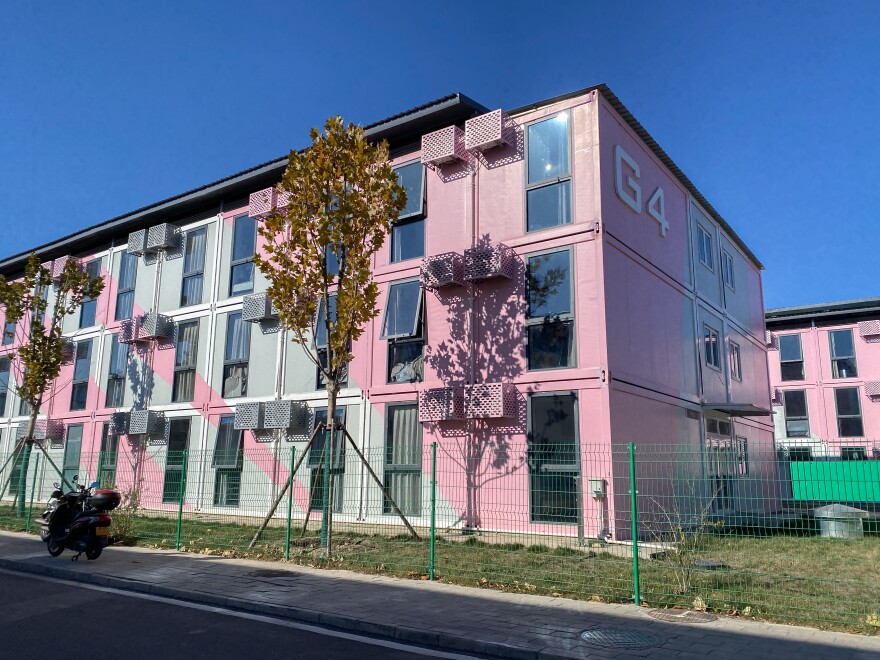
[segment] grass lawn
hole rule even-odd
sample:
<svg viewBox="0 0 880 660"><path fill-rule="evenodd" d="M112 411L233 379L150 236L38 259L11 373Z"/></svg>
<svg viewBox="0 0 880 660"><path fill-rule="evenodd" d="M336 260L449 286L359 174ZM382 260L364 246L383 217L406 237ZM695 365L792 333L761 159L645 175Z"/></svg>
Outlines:
<svg viewBox="0 0 880 660"><path fill-rule="evenodd" d="M693 570L686 594L678 588L681 571L671 559L640 561L642 599L651 606L694 607L694 601L714 612L749 616L759 619L874 634L880 629L866 624L866 617L880 609L880 536L856 540L826 539L809 536L707 536L695 558L721 562L717 570ZM436 548L436 575L439 580L454 584L610 602L632 602L633 580L631 559L585 549L539 545L539 537L529 537L528 543L487 543L478 536L438 538ZM290 562L311 566L339 568L416 579L427 579L429 548L428 540L416 541L405 535L391 536L335 532L332 560L322 559L317 532L311 530L301 539L299 523L291 529ZM268 527L253 551L246 550L256 528L252 525L184 520L180 549L198 553L283 561L286 531L283 527ZM175 548L176 518L137 517L133 522L133 543L148 547ZM11 506L0 506L0 529L24 531L24 520L13 517Z"/></svg>

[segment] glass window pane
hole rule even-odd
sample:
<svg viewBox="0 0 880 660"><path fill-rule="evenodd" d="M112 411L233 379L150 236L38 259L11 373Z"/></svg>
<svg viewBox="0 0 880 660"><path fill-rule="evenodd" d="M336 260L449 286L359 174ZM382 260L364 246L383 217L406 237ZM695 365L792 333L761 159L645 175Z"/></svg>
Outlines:
<svg viewBox="0 0 880 660"><path fill-rule="evenodd" d="M568 472L542 472L530 474L531 519L535 522L550 522L573 523L577 522L577 474Z"/></svg>
<svg viewBox="0 0 880 660"><path fill-rule="evenodd" d="M247 294L253 292L254 262L245 262L232 267L230 295L234 296Z"/></svg>
<svg viewBox="0 0 880 660"><path fill-rule="evenodd" d="M578 458L576 416L576 395L571 393L531 397L530 402L529 431L529 461L531 469L540 470L545 465L578 467Z"/></svg>
<svg viewBox="0 0 880 660"><path fill-rule="evenodd" d="M11 345L14 341L16 330L16 325L8 322L4 324L4 332L2 340L2 345Z"/></svg>
<svg viewBox="0 0 880 660"><path fill-rule="evenodd" d="M858 388L840 388L835 390L835 395L838 415L860 415L860 409Z"/></svg>
<svg viewBox="0 0 880 660"><path fill-rule="evenodd" d="M800 335L784 335L778 337L780 358L783 361L798 361L802 359Z"/></svg>
<svg viewBox="0 0 880 660"><path fill-rule="evenodd" d="M406 190L407 202L405 207L400 213L400 217L404 217L423 212L423 188L424 166L419 162L414 162L394 169L400 184Z"/></svg>
<svg viewBox="0 0 880 660"><path fill-rule="evenodd" d="M90 327L95 325L96 313L96 300L86 300L81 304L80 319L80 328Z"/></svg>
<svg viewBox="0 0 880 660"><path fill-rule="evenodd" d="M857 376L856 362L854 358L845 358L843 359L836 359L832 361L832 374L834 378L853 378Z"/></svg>
<svg viewBox="0 0 880 660"><path fill-rule="evenodd" d="M853 333L851 329L830 332L831 350L831 354L833 358L849 357L853 357L855 353L853 337Z"/></svg>
<svg viewBox="0 0 880 660"><path fill-rule="evenodd" d="M326 433L322 431L316 435L309 452L308 465L311 468L317 467L321 462L321 457L326 444ZM345 439L343 432L337 431L334 438L332 469L344 469ZM328 417L326 408L314 410L313 428L317 428L319 424L327 424ZM344 427L345 419L345 407L337 407L336 414L336 423Z"/></svg>
<svg viewBox="0 0 880 660"><path fill-rule="evenodd" d="M386 441L386 465L421 467L422 458L422 443L421 426L418 421L418 407L415 403L406 405L390 406L388 410L388 433Z"/></svg>
<svg viewBox="0 0 880 660"><path fill-rule="evenodd" d="M179 326L175 360L175 367L188 367L195 366L196 362L199 322L195 321L183 323Z"/></svg>
<svg viewBox="0 0 880 660"><path fill-rule="evenodd" d="M333 276L339 276L339 261L335 252L332 250L329 244L325 249L326 270L328 275Z"/></svg>
<svg viewBox="0 0 880 660"><path fill-rule="evenodd" d="M195 377L195 370L179 371L175 372L174 379L172 397L173 402L188 402L194 400Z"/></svg>
<svg viewBox="0 0 880 660"><path fill-rule="evenodd" d="M242 321L242 316L240 312L228 314L227 323L227 331L225 349L225 362L240 361L247 361L249 357L251 333L251 324L246 322Z"/></svg>
<svg viewBox="0 0 880 660"><path fill-rule="evenodd" d="M781 376L783 381L804 380L804 373L803 362L789 362L781 364Z"/></svg>
<svg viewBox="0 0 880 660"><path fill-rule="evenodd" d="M121 255L119 276L118 289L122 291L135 289L136 281L137 268L139 260L138 256L127 252L122 252Z"/></svg>
<svg viewBox="0 0 880 660"><path fill-rule="evenodd" d="M113 335L111 341L111 351L109 373L110 377L123 377L126 375L128 359L129 346L125 344L120 344L118 340L118 335Z"/></svg>
<svg viewBox="0 0 880 660"><path fill-rule="evenodd" d="M567 112L563 112L551 118L528 126L528 182L533 183L548 179L569 175L569 116Z"/></svg>
<svg viewBox="0 0 880 660"><path fill-rule="evenodd" d="M203 272L206 250L206 229L202 228L187 233L183 269L184 275Z"/></svg>
<svg viewBox="0 0 880 660"><path fill-rule="evenodd" d="M63 459L63 474L65 479L72 485L73 477L78 475L83 431L83 426L80 424L68 426Z"/></svg>
<svg viewBox="0 0 880 660"><path fill-rule="evenodd" d="M545 186L527 191L527 231L535 231L571 223L571 183L569 179L555 184Z"/></svg>
<svg viewBox="0 0 880 660"><path fill-rule="evenodd" d="M553 321L534 325L528 326L528 369L533 370L566 367L573 366L573 321Z"/></svg>
<svg viewBox="0 0 880 660"><path fill-rule="evenodd" d="M425 257L425 219L414 220L393 225L391 238L392 254L392 262Z"/></svg>
<svg viewBox="0 0 880 660"><path fill-rule="evenodd" d="M224 366L223 379L223 390L222 397L229 398L246 396L249 369L247 364L236 364Z"/></svg>
<svg viewBox="0 0 880 660"><path fill-rule="evenodd" d="M809 421L804 419L805 420L786 420L786 433L787 437L809 437L810 435Z"/></svg>
<svg viewBox="0 0 880 660"><path fill-rule="evenodd" d="M224 416L220 418L218 426L216 442L212 460L212 467L219 468L236 468L239 461L239 455L241 447L242 432L234 429L234 416Z"/></svg>
<svg viewBox="0 0 880 660"><path fill-rule="evenodd" d="M76 352L73 381L87 381L89 377L90 369L91 339L76 343Z"/></svg>
<svg viewBox="0 0 880 660"><path fill-rule="evenodd" d="M133 313L134 299L134 291L126 291L118 294L117 299L115 313L115 320L121 320L130 319Z"/></svg>
<svg viewBox="0 0 880 660"><path fill-rule="evenodd" d="M570 313L571 307L570 253L568 249L556 252L530 257L528 261L527 277L529 304L528 314L532 318Z"/></svg>
<svg viewBox="0 0 880 660"><path fill-rule="evenodd" d="M168 441L166 466L182 466L183 462L183 451L187 450L190 427L190 420L187 418L170 420L169 440Z"/></svg>
<svg viewBox="0 0 880 660"><path fill-rule="evenodd" d="M323 299L319 301L315 330L315 342L317 347L326 347L328 343L326 323L326 311ZM328 296L328 303L330 311L330 318L331 324L336 322L336 294Z"/></svg>
<svg viewBox="0 0 880 660"><path fill-rule="evenodd" d="M181 307L190 306L202 303L203 281L203 275L198 274L185 277L183 280L181 298Z"/></svg>
<svg viewBox="0 0 880 660"><path fill-rule="evenodd" d="M839 435L842 437L862 437L864 434L863 425L861 417L848 417L846 418L839 418L838 421Z"/></svg>
<svg viewBox="0 0 880 660"><path fill-rule="evenodd" d="M388 353L388 376L387 381L390 383L421 382L423 378L423 364L424 341L405 341L401 342L389 342Z"/></svg>
<svg viewBox="0 0 880 660"><path fill-rule="evenodd" d="M235 218L234 223L234 230L232 256L233 261L252 258L254 254L256 245L256 222L253 218L243 215Z"/></svg>
<svg viewBox="0 0 880 660"><path fill-rule="evenodd" d="M417 332L418 318L422 292L420 282L413 281L392 284L389 289L382 334L382 338L413 336Z"/></svg>
<svg viewBox="0 0 880 660"><path fill-rule="evenodd" d="M784 408L786 417L807 417L807 407L805 391L799 391L787 391L783 392Z"/></svg>

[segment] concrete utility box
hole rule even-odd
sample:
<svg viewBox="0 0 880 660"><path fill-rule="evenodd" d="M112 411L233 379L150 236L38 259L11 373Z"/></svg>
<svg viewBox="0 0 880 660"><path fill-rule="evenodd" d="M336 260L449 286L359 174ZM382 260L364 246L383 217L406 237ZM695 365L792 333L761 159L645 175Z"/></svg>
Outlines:
<svg viewBox="0 0 880 660"><path fill-rule="evenodd" d="M863 519L868 516L868 512L841 504L834 504L814 509L814 516L819 524L821 537L834 538L862 538L864 534L863 527Z"/></svg>

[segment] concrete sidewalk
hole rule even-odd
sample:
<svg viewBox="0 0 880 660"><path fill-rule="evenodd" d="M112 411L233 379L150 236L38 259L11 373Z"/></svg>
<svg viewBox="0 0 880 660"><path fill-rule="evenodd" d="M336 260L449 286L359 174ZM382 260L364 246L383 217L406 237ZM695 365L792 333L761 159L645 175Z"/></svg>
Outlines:
<svg viewBox="0 0 880 660"><path fill-rule="evenodd" d="M612 605L479 589L330 570L312 569L291 564L262 562L138 548L111 547L96 561L71 562L69 551L53 560L37 537L0 531L0 568L61 578L231 608L486 656L512 658L732 658L869 659L880 659L880 638L726 618L705 624L661 622L650 617L645 610L631 605ZM611 628L647 633L658 639L654 647L639 649L605 648L585 643L579 636L584 630Z"/></svg>

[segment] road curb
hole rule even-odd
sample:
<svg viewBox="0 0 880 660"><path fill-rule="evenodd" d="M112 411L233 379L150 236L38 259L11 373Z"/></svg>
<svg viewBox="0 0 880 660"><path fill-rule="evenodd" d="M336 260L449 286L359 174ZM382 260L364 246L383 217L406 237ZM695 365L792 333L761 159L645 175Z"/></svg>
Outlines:
<svg viewBox="0 0 880 660"><path fill-rule="evenodd" d="M306 624L318 625L346 632L354 632L385 640L414 644L440 649L508 659L526 660L566 660L572 657L567 654L556 654L550 649L535 650L439 632L364 620L360 618L275 604L261 603L204 592L191 591L135 580L63 568L58 566L46 566L16 559L0 558L0 569L43 576L169 598L186 602L216 606L294 621Z"/></svg>

